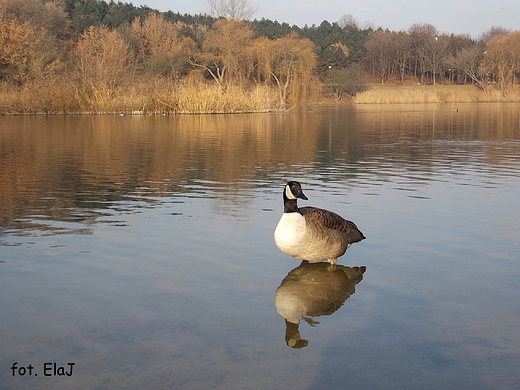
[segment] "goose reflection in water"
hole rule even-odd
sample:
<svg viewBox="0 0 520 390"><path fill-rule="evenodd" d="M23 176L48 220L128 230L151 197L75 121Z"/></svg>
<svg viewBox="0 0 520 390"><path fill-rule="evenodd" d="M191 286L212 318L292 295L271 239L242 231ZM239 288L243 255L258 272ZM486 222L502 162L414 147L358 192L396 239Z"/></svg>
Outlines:
<svg viewBox="0 0 520 390"><path fill-rule="evenodd" d="M285 337L287 345L293 348L301 348L308 345L308 340L302 339L299 330L299 324L301 319L305 320L309 325L314 326L320 323L310 318L325 315L330 315L340 308L343 304L355 291L355 285L362 281L366 266L356 267L350 267L338 265L332 270L327 262L311 263L303 261L298 267L290 271L275 292L275 305L278 312L286 321L286 333Z"/></svg>

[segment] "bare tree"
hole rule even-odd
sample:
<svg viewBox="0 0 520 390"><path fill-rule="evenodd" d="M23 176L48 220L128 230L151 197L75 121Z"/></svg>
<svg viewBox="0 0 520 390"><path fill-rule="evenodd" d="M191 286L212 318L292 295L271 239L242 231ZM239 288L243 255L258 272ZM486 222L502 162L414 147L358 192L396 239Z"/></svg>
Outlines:
<svg viewBox="0 0 520 390"><path fill-rule="evenodd" d="M359 28L359 24L352 14L345 14L340 17L338 21L338 25L343 28L347 27L348 26L354 28Z"/></svg>
<svg viewBox="0 0 520 390"><path fill-rule="evenodd" d="M445 35L431 38L425 40L423 45L420 49L425 65L425 70L430 71L432 75L432 84L436 85L436 76L442 74L442 70L447 60L449 53L449 37Z"/></svg>
<svg viewBox="0 0 520 390"><path fill-rule="evenodd" d="M509 35L512 31L513 30L502 27L498 26L493 26L486 32L482 33L480 37L480 41L485 44L487 44L494 38L498 36L504 36Z"/></svg>
<svg viewBox="0 0 520 390"><path fill-rule="evenodd" d="M247 20L253 16L256 12L257 8L249 3L248 0L207 0L207 7L209 14L213 16L218 18L222 17L227 19L236 20Z"/></svg>
<svg viewBox="0 0 520 390"><path fill-rule="evenodd" d="M480 89L485 90L486 86L485 80L482 80L482 73L480 69L479 65L483 58L483 52L482 48L477 45L475 45L467 48L464 48L458 52L456 56L451 60L452 66L456 67L464 72L464 74L473 80L473 81Z"/></svg>
<svg viewBox="0 0 520 390"><path fill-rule="evenodd" d="M409 32L412 55L414 58L413 68L415 77L419 74L420 82L423 83L427 65L426 64L426 59L424 56L424 46L428 40L432 39L439 34L437 30L432 24L424 24L418 23L411 26L408 31Z"/></svg>
<svg viewBox="0 0 520 390"><path fill-rule="evenodd" d="M402 31L398 32L392 32L392 46L395 53L395 62L398 71L401 84L404 84L405 73L407 68L407 65L411 57L411 47L410 38L408 34Z"/></svg>
<svg viewBox="0 0 520 390"><path fill-rule="evenodd" d="M451 34L449 38L449 55L447 60L446 65L449 66L448 71L448 77L452 82L455 81L458 83L465 82L467 81L468 75L459 65L456 59L459 53L464 49L468 49L478 44L472 39L472 37L468 34ZM483 47L482 43L477 45L480 47Z"/></svg>
<svg viewBox="0 0 520 390"><path fill-rule="evenodd" d="M395 50L392 44L392 33L387 31L379 30L370 36L370 39L365 44L365 48L367 52L367 57L373 69L381 79L381 84L384 84L384 82L388 77L395 54Z"/></svg>

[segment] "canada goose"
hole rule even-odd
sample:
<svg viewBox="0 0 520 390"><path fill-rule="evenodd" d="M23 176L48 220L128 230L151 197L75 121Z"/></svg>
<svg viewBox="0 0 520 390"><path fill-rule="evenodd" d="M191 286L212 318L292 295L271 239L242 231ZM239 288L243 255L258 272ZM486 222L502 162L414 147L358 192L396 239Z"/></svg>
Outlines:
<svg viewBox="0 0 520 390"><path fill-rule="evenodd" d="M319 263L311 263L303 261L298 267L290 271L277 289L275 295L275 306L279 314L285 319L286 327L285 339L288 346L295 348L301 348L307 346L308 340L303 339L300 334L299 325L302 319L311 326L315 326L320 323L314 317L330 315L337 311L351 295L355 293L355 286L360 283L366 270L366 266L358 267L347 267L339 264L331 270L329 264L323 262Z"/></svg>
<svg viewBox="0 0 520 390"><path fill-rule="evenodd" d="M274 239L277 246L281 251L300 260L314 261L327 261L334 267L338 257L342 256L351 244L366 238L353 222L344 219L337 214L330 211L313 207L307 207L297 208L297 198L309 200L303 193L300 182L291 181L286 184L283 192L284 212L274 232Z"/></svg>

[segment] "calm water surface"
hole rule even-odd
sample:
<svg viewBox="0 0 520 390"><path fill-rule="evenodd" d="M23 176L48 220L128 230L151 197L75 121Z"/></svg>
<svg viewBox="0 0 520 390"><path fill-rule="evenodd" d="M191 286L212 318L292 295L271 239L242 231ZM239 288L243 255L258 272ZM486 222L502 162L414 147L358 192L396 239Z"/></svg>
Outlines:
<svg viewBox="0 0 520 390"><path fill-rule="evenodd" d="M463 105L442 105L327 107L285 114L220 115L163 117L74 116L39 117L0 117L0 389L205 389L520 389L520 197L520 109L517 104ZM352 246L338 262L344 266L332 273L320 264L303 264L277 250L271 237L282 211L282 190L285 180L300 180L309 199L305 204L331 209L356 222L368 239ZM73 375L54 375L53 366L54 362Z"/></svg>

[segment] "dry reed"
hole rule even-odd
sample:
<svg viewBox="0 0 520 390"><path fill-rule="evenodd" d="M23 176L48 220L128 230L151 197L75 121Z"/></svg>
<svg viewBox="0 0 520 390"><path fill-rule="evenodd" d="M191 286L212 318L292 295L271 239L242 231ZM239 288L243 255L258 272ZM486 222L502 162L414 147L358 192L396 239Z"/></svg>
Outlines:
<svg viewBox="0 0 520 390"><path fill-rule="evenodd" d="M372 85L369 90L360 93L353 98L353 102L359 104L382 103L459 103L482 102L515 102L520 101L520 90L519 86L512 86L508 89L502 90L490 87L484 91L479 90L477 87L469 85L464 86L456 85L438 85L434 86L428 85L404 86L388 85L390 86Z"/></svg>
<svg viewBox="0 0 520 390"><path fill-rule="evenodd" d="M79 107L73 93L73 89L71 85L65 85L54 81L50 81L45 85L35 83L22 88L7 87L6 85L0 85L0 114L59 114L69 112L77 112Z"/></svg>
<svg viewBox="0 0 520 390"><path fill-rule="evenodd" d="M244 86L229 85L224 89L214 83L208 83L204 80L189 77L181 81L165 79L154 79L115 90L108 88L102 84L78 85L58 79L39 84L35 83L21 88L10 87L0 83L0 114L72 114L76 113L103 114L153 114L202 113L262 112L282 110L277 89L263 85ZM381 103L453 103L476 102L520 102L520 86L512 86L503 90L491 87L483 91L473 86L443 85L434 86L422 85L409 86L389 85L372 85L370 89L355 96L352 101L358 104Z"/></svg>
<svg viewBox="0 0 520 390"><path fill-rule="evenodd" d="M50 82L45 85L33 85L22 88L10 88L0 84L0 114L134 114L195 113L263 112L283 109L279 104L277 91L271 87L260 85L243 87L230 85L224 89L217 85L198 80L182 82L160 79L162 80L151 80L116 90L110 89L101 83L79 86L69 83Z"/></svg>

